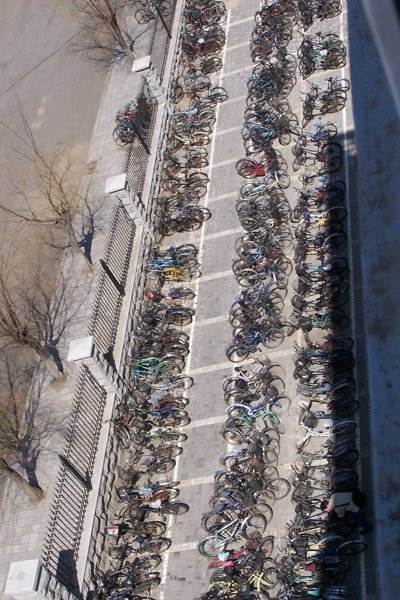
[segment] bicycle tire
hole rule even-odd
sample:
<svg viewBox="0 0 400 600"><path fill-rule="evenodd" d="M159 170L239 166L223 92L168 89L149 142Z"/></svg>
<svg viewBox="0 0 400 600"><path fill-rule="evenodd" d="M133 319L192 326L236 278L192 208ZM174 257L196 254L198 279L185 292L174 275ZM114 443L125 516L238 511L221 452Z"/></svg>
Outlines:
<svg viewBox="0 0 400 600"><path fill-rule="evenodd" d="M139 582L135 582L135 588L134 586L135 593L140 594L144 594L142 593L148 592L152 589L159 586L161 582L161 578L159 577L153 578L155 579Z"/></svg>
<svg viewBox="0 0 400 600"><path fill-rule="evenodd" d="M151 11L146 9L140 9L135 12L134 17L138 24L146 24L150 22L152 20L156 19L156 18L155 14Z"/></svg>
<svg viewBox="0 0 400 600"><path fill-rule="evenodd" d="M189 509L189 505L185 503L181 502L167 502L162 504L162 512L166 514L176 515L181 514L185 514Z"/></svg>
<svg viewBox="0 0 400 600"><path fill-rule="evenodd" d="M369 545L361 540L349 540L342 543L337 550L337 555L355 555L363 552L367 547Z"/></svg>
<svg viewBox="0 0 400 600"><path fill-rule="evenodd" d="M229 361L236 363L247 359L250 353L248 350L239 347L235 344L230 344L226 350L226 355Z"/></svg>
<svg viewBox="0 0 400 600"><path fill-rule="evenodd" d="M277 179L276 179L278 187L281 189L288 189L290 185L290 178L287 172L283 171L279 171L276 175Z"/></svg>
<svg viewBox="0 0 400 600"><path fill-rule="evenodd" d="M290 482L286 479L280 477L275 480L271 480L269 483L275 496L277 500L285 498L289 493L291 489Z"/></svg>
<svg viewBox="0 0 400 600"><path fill-rule="evenodd" d="M331 430L332 435L343 435L347 436L353 434L357 427L356 421L349 419L340 419L332 425Z"/></svg>
<svg viewBox="0 0 400 600"><path fill-rule="evenodd" d="M271 327L265 334L262 341L263 345L267 348L272 349L279 347L283 343L284 339L284 334L281 329Z"/></svg>
<svg viewBox="0 0 400 600"><path fill-rule="evenodd" d="M166 529L166 524L161 521L148 521L150 522L145 522L140 525L140 532L155 537L161 536L165 533ZM152 569L157 567L159 563L152 567ZM149 559L152 557L145 557Z"/></svg>
<svg viewBox="0 0 400 600"><path fill-rule="evenodd" d="M200 554L206 557L215 557L220 551L218 547L215 547L215 542L218 542L216 536L212 535L201 539L198 543L197 548Z"/></svg>
<svg viewBox="0 0 400 600"><path fill-rule="evenodd" d="M164 458L156 462L156 464L154 468L156 474L157 473L166 473L174 469L176 463L175 460L171 459Z"/></svg>
<svg viewBox="0 0 400 600"><path fill-rule="evenodd" d="M250 516L242 528L242 532L245 538L249 540L257 533L262 535L265 531L267 527L267 520L264 515L260 513L261 514L254 514Z"/></svg>
<svg viewBox="0 0 400 600"><path fill-rule="evenodd" d="M115 434L119 443L123 449L127 450L129 449L131 445L131 441L130 432L126 425L122 425L120 424L117 428L115 432Z"/></svg>
<svg viewBox="0 0 400 600"><path fill-rule="evenodd" d="M260 491L256 493L254 497L256 502L258 502L271 505L275 502L276 498L273 490L270 486L268 481L264 484L264 488Z"/></svg>
<svg viewBox="0 0 400 600"><path fill-rule="evenodd" d="M259 547L260 551L267 557L271 556L274 548L274 537L272 536L268 536L262 540Z"/></svg>
<svg viewBox="0 0 400 600"><path fill-rule="evenodd" d="M275 413L279 415L286 413L290 408L291 406L291 399L287 396L280 395L272 400L272 407Z"/></svg>
<svg viewBox="0 0 400 600"><path fill-rule="evenodd" d="M235 431L228 428L224 428L220 432L222 436L228 443L236 445L241 443L245 440L245 436L240 433Z"/></svg>
<svg viewBox="0 0 400 600"><path fill-rule="evenodd" d="M264 516L268 524L270 523L273 517L273 511L271 507L268 503L262 502L261 501L255 503L255 510L260 513Z"/></svg>
<svg viewBox="0 0 400 600"><path fill-rule="evenodd" d="M185 434L181 432L175 431L164 431L160 433L160 439L167 441L181 442L186 441L188 436Z"/></svg>

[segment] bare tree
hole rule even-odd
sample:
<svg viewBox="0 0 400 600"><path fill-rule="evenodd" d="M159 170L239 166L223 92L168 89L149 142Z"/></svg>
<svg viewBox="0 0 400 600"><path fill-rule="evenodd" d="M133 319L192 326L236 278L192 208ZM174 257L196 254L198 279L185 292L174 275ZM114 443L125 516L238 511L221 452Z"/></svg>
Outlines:
<svg viewBox="0 0 400 600"><path fill-rule="evenodd" d="M46 347L46 341L43 334L42 324L38 321L36 311L32 302L28 301L20 289L16 286L10 283L9 274L6 270L0 268L0 339L5 343L4 350L11 346L17 346L33 350L36 355L42 360L51 374L54 378L58 377L62 374L62 370L57 365L52 355Z"/></svg>
<svg viewBox="0 0 400 600"><path fill-rule="evenodd" d="M125 7L132 4L131 0L62 0L62 10L79 23L82 42L79 48L88 58L110 65L117 60L126 57L132 62L136 58L131 48L133 43L120 24L123 17L122 13Z"/></svg>
<svg viewBox="0 0 400 600"><path fill-rule="evenodd" d="M17 372L17 364L19 369L22 365L21 357L9 355L1 364L2 375L0 385L0 472L12 481L34 501L42 500L43 492L37 480L35 472L38 446L38 434L34 426L34 417L37 406L36 397L29 398L27 380L21 376L21 371ZM22 476L18 469L21 467L25 470L26 478Z"/></svg>
<svg viewBox="0 0 400 600"><path fill-rule="evenodd" d="M81 248L74 230L74 222L84 199L80 194L76 182L77 178L72 176L72 164L66 153L53 151L49 156L40 149L30 128L17 96L18 108L25 135L24 137L12 130L4 123L0 121L3 126L10 131L23 143L22 150L13 149L23 160L23 164L18 166L17 174L12 178L11 185L14 192L22 205L21 209L10 208L4 201L0 203L0 210L15 218L20 222L26 223L53 229L63 230L67 237L74 256L87 268L91 269L91 264Z"/></svg>

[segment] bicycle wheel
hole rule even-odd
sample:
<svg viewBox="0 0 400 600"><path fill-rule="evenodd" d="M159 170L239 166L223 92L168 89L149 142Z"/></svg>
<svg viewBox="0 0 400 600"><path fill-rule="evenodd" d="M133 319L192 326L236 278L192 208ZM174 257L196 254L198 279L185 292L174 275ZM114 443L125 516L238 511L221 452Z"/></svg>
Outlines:
<svg viewBox="0 0 400 600"><path fill-rule="evenodd" d="M172 541L168 538L159 539L147 540L141 545L141 551L146 552L161 553L166 551L171 545Z"/></svg>
<svg viewBox="0 0 400 600"><path fill-rule="evenodd" d="M279 415L280 415L286 412L290 409L291 404L291 400L289 397L285 396L278 396L271 401L271 407L274 412Z"/></svg>
<svg viewBox="0 0 400 600"><path fill-rule="evenodd" d="M331 431L332 435L343 435L347 436L352 434L357 428L357 424L354 420L348 419L340 419L331 427Z"/></svg>
<svg viewBox="0 0 400 600"><path fill-rule="evenodd" d="M144 576L146 571L154 571L161 562L162 560L161 556L157 554L153 554L142 558L138 560L138 562L135 561L133 565L134 567L134 571L139 573L143 573Z"/></svg>
<svg viewBox="0 0 400 600"><path fill-rule="evenodd" d="M161 0L156 3L157 7L162 15L163 17L167 17L171 15L172 9L171 1L170 3L169 0Z"/></svg>
<svg viewBox="0 0 400 600"><path fill-rule="evenodd" d="M146 24L155 19L156 17L154 13L150 10L146 9L140 9L135 12L134 17L138 24Z"/></svg>
<svg viewBox="0 0 400 600"><path fill-rule="evenodd" d="M236 170L239 175L245 178L253 178L257 177L257 164L255 161L248 159L240 159L235 165Z"/></svg>
<svg viewBox="0 0 400 600"><path fill-rule="evenodd" d="M272 553L274 548L274 537L272 536L268 536L261 541L259 548L262 553L267 557L271 556Z"/></svg>
<svg viewBox="0 0 400 600"><path fill-rule="evenodd" d="M174 376L171 382L171 387L186 390L190 389L193 385L194 381L192 377L186 374L181 374Z"/></svg>
<svg viewBox="0 0 400 600"><path fill-rule="evenodd" d="M185 503L181 502L167 502L163 504L161 509L163 513L168 514L178 515L179 514L185 514L189 509L189 505Z"/></svg>
<svg viewBox="0 0 400 600"><path fill-rule="evenodd" d="M339 232L337 233L333 233L327 236L323 242L322 249L324 252L331 253L335 254L343 251L346 246L346 236L344 232Z"/></svg>
<svg viewBox="0 0 400 600"><path fill-rule="evenodd" d="M338 399L340 400L332 401L330 406L334 414L340 418L346 418L351 417L355 415L359 408L359 402L355 400L350 400L342 399L344 400Z"/></svg>
<svg viewBox="0 0 400 600"><path fill-rule="evenodd" d="M258 503L258 502L270 505L274 503L276 498L274 492L269 483L270 482L266 482L264 486L264 489L256 493L254 497L256 502Z"/></svg>
<svg viewBox="0 0 400 600"><path fill-rule="evenodd" d="M255 505L255 510L263 515L269 524L273 517L273 511L270 505L264 502L258 501L260 502L257 501Z"/></svg>
<svg viewBox="0 0 400 600"><path fill-rule="evenodd" d="M218 102L222 102L226 101L229 97L226 89L222 86L213 86L210 91L210 95L213 101Z"/></svg>
<svg viewBox="0 0 400 600"><path fill-rule="evenodd" d="M287 172L283 171L280 171L275 173L275 178L277 182L278 187L281 189L285 189L289 188L290 184L290 178Z"/></svg>
<svg viewBox="0 0 400 600"><path fill-rule="evenodd" d="M148 521L150 522L145 522L141 524L140 528L140 532L154 537L158 537L164 534L166 530L166 524L160 521ZM150 568L156 568L157 564ZM150 556L145 558L151 558Z"/></svg>
<svg viewBox="0 0 400 600"><path fill-rule="evenodd" d="M173 431L169 430L170 431L162 431L160 434L160 438L166 441L182 442L187 440L187 435L183 433L177 431Z"/></svg>
<svg viewBox="0 0 400 600"><path fill-rule="evenodd" d="M337 172L341 167L343 163L341 156L329 156L329 154L327 158L319 170L319 174L327 174Z"/></svg>
<svg viewBox="0 0 400 600"><path fill-rule="evenodd" d="M367 548L368 544L360 540L349 540L342 543L339 547L337 551L337 555L353 555L358 554L362 552Z"/></svg>
<svg viewBox="0 0 400 600"><path fill-rule="evenodd" d="M262 341L263 345L267 348L271 349L276 348L282 344L284 340L284 334L281 329L271 327L265 334Z"/></svg>
<svg viewBox="0 0 400 600"><path fill-rule="evenodd" d="M276 499L281 499L286 497L289 493L291 489L291 485L290 485L289 481L283 478L279 478L269 482L270 487L273 492Z"/></svg>
<svg viewBox="0 0 400 600"><path fill-rule="evenodd" d="M209 557L213 557L217 555L224 544L221 544L216 547L216 545L219 541L217 537L213 535L214 536L208 536L201 539L198 543L197 548L200 553L204 556Z"/></svg>
<svg viewBox="0 0 400 600"><path fill-rule="evenodd" d="M243 347L241 347L236 344L232 344L227 348L226 353L227 359L235 363L240 362L248 358L248 357L250 353L248 350Z"/></svg>
<svg viewBox="0 0 400 600"><path fill-rule="evenodd" d="M117 438L118 442L123 449L127 450L130 448L131 442L130 432L127 426L123 424L118 424L118 425L115 431L115 434Z"/></svg>
<svg viewBox="0 0 400 600"><path fill-rule="evenodd" d="M248 519L242 527L242 532L246 539L252 539L254 536L254 534L261 534L261 535L265 532L267 525L267 520L263 514L252 514Z"/></svg>
<svg viewBox="0 0 400 600"><path fill-rule="evenodd" d="M154 579L149 579L145 581L139 582L135 581L134 586L135 593L142 594L148 592L158 586L161 582L161 578L159 577L154 577ZM148 577L148 574L144 576Z"/></svg>
<svg viewBox="0 0 400 600"><path fill-rule="evenodd" d="M209 145L210 141L209 135L205 133L198 131L200 132L195 132L190 135L190 143L194 146L205 146Z"/></svg>
<svg viewBox="0 0 400 600"><path fill-rule="evenodd" d="M244 435L237 431L226 428L225 428L220 431L222 436L228 443L237 445L244 441Z"/></svg>
<svg viewBox="0 0 400 600"><path fill-rule="evenodd" d="M170 471L174 468L176 463L173 459L160 459L162 460L155 461L154 465L156 465L153 467L155 473L166 473Z"/></svg>

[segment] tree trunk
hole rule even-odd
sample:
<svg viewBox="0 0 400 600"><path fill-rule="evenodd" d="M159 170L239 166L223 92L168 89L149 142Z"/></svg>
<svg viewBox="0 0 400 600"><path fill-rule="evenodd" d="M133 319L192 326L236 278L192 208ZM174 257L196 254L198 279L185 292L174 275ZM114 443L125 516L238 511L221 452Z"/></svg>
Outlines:
<svg viewBox="0 0 400 600"><path fill-rule="evenodd" d="M20 474L7 464L7 463L2 457L0 460L0 468L12 481L16 483L19 488L28 495L31 500L38 502L43 499L44 495L43 489L38 486L35 486L31 484L23 478Z"/></svg>
<svg viewBox="0 0 400 600"><path fill-rule="evenodd" d="M131 60L132 64L135 59L135 54L131 50L124 38L117 22L115 16L110 23L110 26L112 30L114 37L119 45L126 55L126 56Z"/></svg>
<svg viewBox="0 0 400 600"><path fill-rule="evenodd" d="M62 371L58 367L51 355L38 343L34 345L29 345L36 353L43 362L53 378L56 379L60 379L63 375Z"/></svg>
<svg viewBox="0 0 400 600"><path fill-rule="evenodd" d="M64 228L68 238L73 254L79 261L87 270L91 270L92 266L90 262L80 247L74 231L71 222L66 220L64 223Z"/></svg>
<svg viewBox="0 0 400 600"><path fill-rule="evenodd" d="M135 60L135 56L126 42L124 38L116 17L115 10L112 8L107 0L104 1L109 11L110 16L109 25L112 31L114 37L116 41L121 48L129 59L133 62Z"/></svg>

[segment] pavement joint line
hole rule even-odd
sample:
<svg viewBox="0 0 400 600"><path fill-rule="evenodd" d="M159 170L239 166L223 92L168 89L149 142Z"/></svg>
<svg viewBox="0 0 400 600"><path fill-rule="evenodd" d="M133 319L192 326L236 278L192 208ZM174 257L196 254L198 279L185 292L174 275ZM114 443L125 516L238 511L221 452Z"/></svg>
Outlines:
<svg viewBox="0 0 400 600"><path fill-rule="evenodd" d="M237 195L237 191L233 191L235 192L231 192L219 195L209 199L209 202L218 202L218 201L227 199L238 196Z"/></svg>
<svg viewBox="0 0 400 600"><path fill-rule="evenodd" d="M168 552L171 553L196 550L197 548L197 541L195 542L185 543L173 545L169 548Z"/></svg>
<svg viewBox="0 0 400 600"><path fill-rule="evenodd" d="M214 481L214 476L205 476L203 477L193 478L181 481L180 482L179 487L189 487L199 485L203 485L211 483L215 482Z"/></svg>
<svg viewBox="0 0 400 600"><path fill-rule="evenodd" d="M224 370L229 368L233 369L233 363L229 362L223 362L225 363L220 363L202 367L195 368L191 370L190 375L198 375L207 373L215 371Z"/></svg>
<svg viewBox="0 0 400 600"><path fill-rule="evenodd" d="M243 126L244 125L241 125L218 131L216 133L217 136L224 135L229 133L233 133L241 130Z"/></svg>
<svg viewBox="0 0 400 600"><path fill-rule="evenodd" d="M223 278L229 276L233 276L233 273L231 269L230 270L218 272L213 274L207 275L201 277L201 283L203 283L206 281L211 281L216 279Z"/></svg>
<svg viewBox="0 0 400 600"><path fill-rule="evenodd" d="M239 228L235 228L229 229L211 234L205 235L204 238L207 241L212 239L219 238L230 235L235 234L241 233L243 230L240 226Z"/></svg>
<svg viewBox="0 0 400 600"><path fill-rule="evenodd" d="M218 167L229 165L237 162L238 159L236 157L234 158L219 162L214 165L215 168L220 168Z"/></svg>
<svg viewBox="0 0 400 600"><path fill-rule="evenodd" d="M216 416L215 417L211 417L203 419L199 419L192 422L185 426L185 430L191 429L208 426L224 423L227 419L228 418L226 414L222 415Z"/></svg>
<svg viewBox="0 0 400 600"><path fill-rule="evenodd" d="M223 107L230 104L234 102L246 100L247 99L247 95L238 95L240 96L236 96L228 97L228 98L221 106Z"/></svg>
<svg viewBox="0 0 400 600"><path fill-rule="evenodd" d="M196 327L199 326L199 327L221 322L227 321L227 317L226 314L218 316L207 318L201 320L197 320L196 323Z"/></svg>
<svg viewBox="0 0 400 600"><path fill-rule="evenodd" d="M231 23L231 26L234 26L239 25L246 22L253 21L254 19L254 15L249 16L251 17L246 17L242 19L240 19Z"/></svg>
<svg viewBox="0 0 400 600"><path fill-rule="evenodd" d="M244 67L241 69L239 69L227 72L224 75L224 77L228 77L234 75L244 72L248 71L254 68L254 65L250 65L249 67Z"/></svg>
<svg viewBox="0 0 400 600"><path fill-rule="evenodd" d="M186 374L190 372L190 366L192 358L193 336L196 319L196 310L199 296L198 292L201 278L196 281L195 290L196 294L193 305L195 312L191 327L189 345L189 354L186 361L185 370ZM216 118L214 131L212 136L209 157L209 166L207 170L210 181L213 168L213 159L215 151L215 144L216 142L215 131L216 133L219 114L220 104L218 103L216 108L215 115ZM168 550L164 556L163 565L161 573L161 582L159 596L159 600L164 600L165 596L165 585L167 580L170 551ZM219 74L219 85L221 86L223 76L226 52L231 16L231 11L229 10L227 16L225 32L226 30L225 44L221 58L222 62L222 68ZM202 263L205 229L204 224L202 225L200 236L198 254L200 264ZM173 473L173 479L177 481L181 454L176 459L175 467ZM173 521L173 515L170 515L167 524L166 536L171 538L171 532ZM206 195L204 199L204 206L208 207L208 201L210 186L208 186ZM182 427L178 429L182 431ZM197 544L193 546L196 548Z"/></svg>
<svg viewBox="0 0 400 600"><path fill-rule="evenodd" d="M249 47L249 43L247 40L246 42L242 42L242 43L231 46L228 50L229 51L237 49L244 47ZM252 68L253 67L256 65L252 64Z"/></svg>

